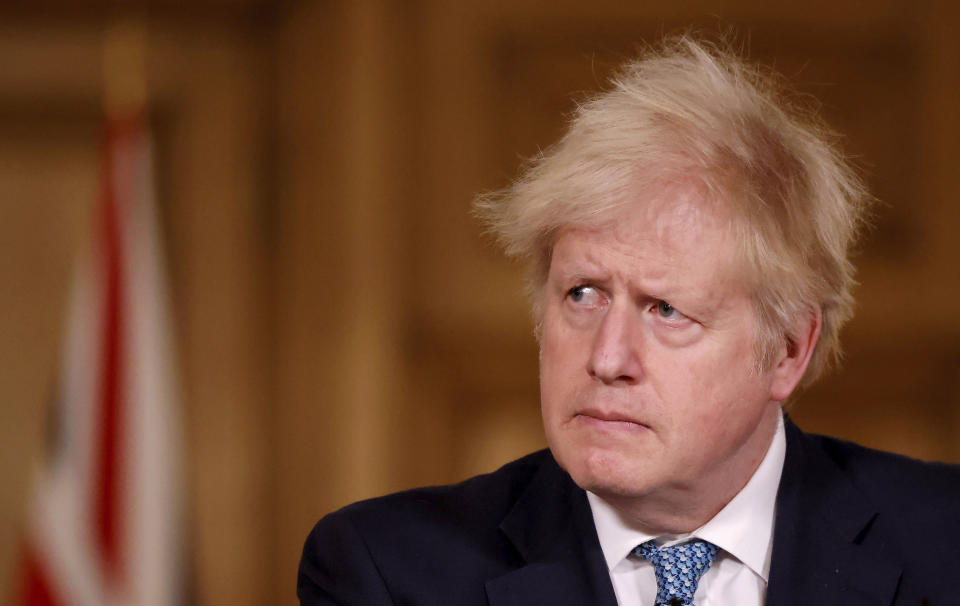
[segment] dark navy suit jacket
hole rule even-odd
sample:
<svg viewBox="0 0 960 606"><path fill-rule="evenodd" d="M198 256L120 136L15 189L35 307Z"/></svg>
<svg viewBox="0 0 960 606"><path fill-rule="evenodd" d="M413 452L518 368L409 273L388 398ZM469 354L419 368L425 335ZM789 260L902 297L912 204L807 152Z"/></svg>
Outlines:
<svg viewBox="0 0 960 606"><path fill-rule="evenodd" d="M579 605L617 606L585 494L556 463L548 451L541 451L509 464L495 472L451 486L418 489L355 504L320 519L306 541L298 576L298 595L302 605L490 606ZM778 494L773 554L766 602L767 606L960 605L960 467L920 462L829 438L804 434L788 421L786 459Z"/></svg>

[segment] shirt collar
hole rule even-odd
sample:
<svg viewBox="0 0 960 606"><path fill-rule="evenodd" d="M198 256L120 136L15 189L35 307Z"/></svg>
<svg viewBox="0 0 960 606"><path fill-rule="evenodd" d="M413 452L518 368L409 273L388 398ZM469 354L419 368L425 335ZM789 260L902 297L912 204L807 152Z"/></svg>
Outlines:
<svg viewBox="0 0 960 606"><path fill-rule="evenodd" d="M610 505L598 496L588 491L587 495L602 551L609 571L627 558L635 547L651 539L656 539L667 545L684 541L692 536L713 543L742 562L766 582L769 576L776 498L786 450L785 428L781 412L778 416L777 427L767 452L757 469L744 487L724 508L705 524L688 535L673 537L651 535L634 528Z"/></svg>

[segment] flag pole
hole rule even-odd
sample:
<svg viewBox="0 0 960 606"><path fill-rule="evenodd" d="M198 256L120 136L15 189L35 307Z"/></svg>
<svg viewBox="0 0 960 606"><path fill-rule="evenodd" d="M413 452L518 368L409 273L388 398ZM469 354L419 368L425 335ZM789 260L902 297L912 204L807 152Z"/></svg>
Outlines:
<svg viewBox="0 0 960 606"><path fill-rule="evenodd" d="M125 120L139 115L144 111L147 101L146 56L146 27L142 18L127 17L109 22L104 33L102 64L103 92L103 108L108 120Z"/></svg>

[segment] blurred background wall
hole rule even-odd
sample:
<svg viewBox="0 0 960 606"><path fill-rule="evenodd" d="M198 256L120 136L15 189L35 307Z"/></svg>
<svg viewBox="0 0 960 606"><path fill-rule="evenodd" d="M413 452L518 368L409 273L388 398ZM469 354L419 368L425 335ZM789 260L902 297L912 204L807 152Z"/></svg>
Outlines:
<svg viewBox="0 0 960 606"><path fill-rule="evenodd" d="M815 96L882 203L860 256L859 314L845 332L846 366L803 395L792 412L802 427L921 457L960 461L960 210L956 144L960 139L960 8L949 0L624 2L618 0L449 2L438 0L209 0L108 3L98 0L5 3L0 9L0 532L0 596L8 596L16 574L17 536L26 511L32 466L43 451L45 414L54 381L71 262L89 230L88 218L98 194L102 41L106 26L119 17L134 16L146 25L151 124L157 141L158 190L175 320L186 440L187 563L192 603L216 605L292 604L299 547L316 518L352 500L419 484L453 481L486 470L544 444L538 417L536 351L517 267L502 259L468 212L475 193L507 185L522 160L554 141L577 100L602 87L612 68L645 43L693 24L709 32L733 26L750 56L784 73L800 91Z"/></svg>

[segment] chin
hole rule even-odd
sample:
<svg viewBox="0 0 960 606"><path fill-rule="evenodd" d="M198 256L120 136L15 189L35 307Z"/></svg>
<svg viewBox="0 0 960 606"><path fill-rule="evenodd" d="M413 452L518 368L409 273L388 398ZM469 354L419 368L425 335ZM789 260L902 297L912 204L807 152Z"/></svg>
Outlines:
<svg viewBox="0 0 960 606"><path fill-rule="evenodd" d="M584 450L565 448L555 449L551 447L554 456L560 465L580 488L602 496L641 496L648 489L650 481L650 471L622 453L599 448Z"/></svg>

